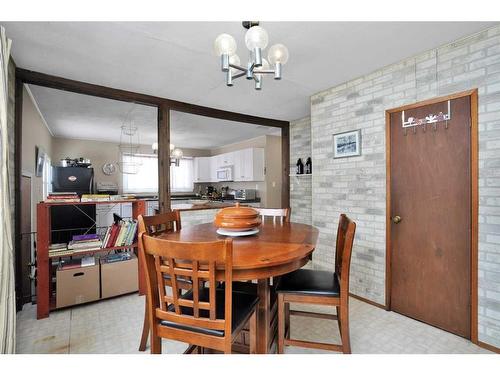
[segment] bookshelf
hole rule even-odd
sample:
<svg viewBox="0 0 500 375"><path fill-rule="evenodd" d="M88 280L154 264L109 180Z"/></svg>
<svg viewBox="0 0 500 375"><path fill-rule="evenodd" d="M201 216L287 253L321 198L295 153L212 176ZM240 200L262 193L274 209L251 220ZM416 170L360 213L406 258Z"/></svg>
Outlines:
<svg viewBox="0 0 500 375"><path fill-rule="evenodd" d="M128 203L132 203L132 218L136 220L139 215L146 215L146 200L116 200L114 201L84 202L42 202L37 204L37 251L36 255L37 267L37 274L36 278L37 284L37 319L42 319L48 317L50 312L54 307L51 301L52 292L51 271L51 258L61 257L56 255L49 257L49 249L51 233L50 210L52 206L63 206L61 205L71 206ZM93 250L77 252L73 256L85 255L124 249L137 248L137 244L133 244L125 246L104 248ZM138 255L138 274L139 294L145 294L145 280L143 274L142 259Z"/></svg>

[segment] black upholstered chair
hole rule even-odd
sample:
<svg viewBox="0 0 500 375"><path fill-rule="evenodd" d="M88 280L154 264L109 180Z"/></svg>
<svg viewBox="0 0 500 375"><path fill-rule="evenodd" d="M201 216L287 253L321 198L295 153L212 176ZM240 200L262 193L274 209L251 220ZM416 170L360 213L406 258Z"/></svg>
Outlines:
<svg viewBox="0 0 500 375"><path fill-rule="evenodd" d="M349 276L351 255L356 226L345 214L341 214L338 227L336 244L335 265L335 272L301 269L282 276L277 286L278 304L278 353L282 353L286 345L337 351L340 351L347 354L351 353L349 330L349 311L348 307L349 295ZM337 320L342 341L341 345L290 339L290 315L297 315ZM336 315L290 310L289 303L326 305L336 307Z"/></svg>

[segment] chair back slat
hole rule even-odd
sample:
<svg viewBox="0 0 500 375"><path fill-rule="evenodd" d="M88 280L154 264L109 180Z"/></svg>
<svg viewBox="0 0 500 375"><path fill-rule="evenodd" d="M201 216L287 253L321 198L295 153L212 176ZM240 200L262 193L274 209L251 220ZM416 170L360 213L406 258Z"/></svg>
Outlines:
<svg viewBox="0 0 500 375"><path fill-rule="evenodd" d="M210 289L209 290L209 299L211 300L215 300L216 296L215 294L216 290L216 266L215 262L209 262L209 277L208 277ZM215 303L212 305L210 305L209 314L211 320L216 319L216 309L215 311L216 306Z"/></svg>
<svg viewBox="0 0 500 375"><path fill-rule="evenodd" d="M170 276L170 280L172 287L172 294L174 307L177 314L180 314L179 295L179 290L177 286L177 277L174 270L175 266L175 263L173 258L168 258L168 273ZM161 271L161 266L160 268L160 273ZM163 277L163 272L162 275Z"/></svg>
<svg viewBox="0 0 500 375"><path fill-rule="evenodd" d="M193 315L195 318L199 318L199 296L198 275L198 262L193 260L192 265L192 269L193 291Z"/></svg>
<svg viewBox="0 0 500 375"><path fill-rule="evenodd" d="M139 232L145 232L149 235L157 235L165 232L174 231L179 231L181 228L181 223L180 214L178 210L152 216L141 216L143 222L139 221Z"/></svg>
<svg viewBox="0 0 500 375"><path fill-rule="evenodd" d="M158 272L171 279L172 287L172 296L161 295L164 305L159 301L154 305L156 318L189 325L202 328L213 329L214 325L225 330L226 335L231 333L232 284L232 239L209 242L190 242L170 241L154 236L144 234L140 236L145 259L159 258L160 262L146 262L148 278L151 279L150 275ZM223 281L230 287L226 287L226 302L224 319L217 319L216 313L217 309L216 302L216 281ZM193 287L189 298L185 295L180 295L177 286L177 279L180 276L192 278ZM209 281L208 298L205 292L201 293L199 287L202 281ZM224 269L222 280L216 278ZM228 296L227 289L231 292ZM148 283L148 294L150 288ZM154 303L155 299L150 299Z"/></svg>
<svg viewBox="0 0 500 375"><path fill-rule="evenodd" d="M341 288L341 295L348 295L349 289L349 279L352 250L356 227L356 223L349 219L345 214L341 214L340 216L337 234L336 244L335 265L335 271L340 280Z"/></svg>
<svg viewBox="0 0 500 375"><path fill-rule="evenodd" d="M278 224L276 223L282 224L290 221L290 208L255 208L259 213L262 218L263 222L266 218L272 218L273 225L274 224Z"/></svg>

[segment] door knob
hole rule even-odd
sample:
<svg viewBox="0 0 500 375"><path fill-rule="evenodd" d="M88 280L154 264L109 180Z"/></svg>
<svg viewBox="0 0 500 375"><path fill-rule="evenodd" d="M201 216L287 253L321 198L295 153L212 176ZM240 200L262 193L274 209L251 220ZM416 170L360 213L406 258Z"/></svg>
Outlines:
<svg viewBox="0 0 500 375"><path fill-rule="evenodd" d="M397 224L401 222L402 220L402 218L401 217L396 215L396 217L395 215L392 219L393 223Z"/></svg>

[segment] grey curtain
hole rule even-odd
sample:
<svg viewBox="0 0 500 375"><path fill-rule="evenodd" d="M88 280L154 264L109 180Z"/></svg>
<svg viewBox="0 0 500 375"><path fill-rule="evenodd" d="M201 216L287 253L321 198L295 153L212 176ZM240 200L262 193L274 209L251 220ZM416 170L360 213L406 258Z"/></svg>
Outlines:
<svg viewBox="0 0 500 375"><path fill-rule="evenodd" d="M8 67L10 55L11 40L7 39L4 27L0 27L0 136L1 140L0 147L0 176L1 180L0 185L0 296L0 353L14 353L15 349L15 299L14 266L12 235L11 206L9 191L8 168L9 150L7 117L8 95Z"/></svg>

